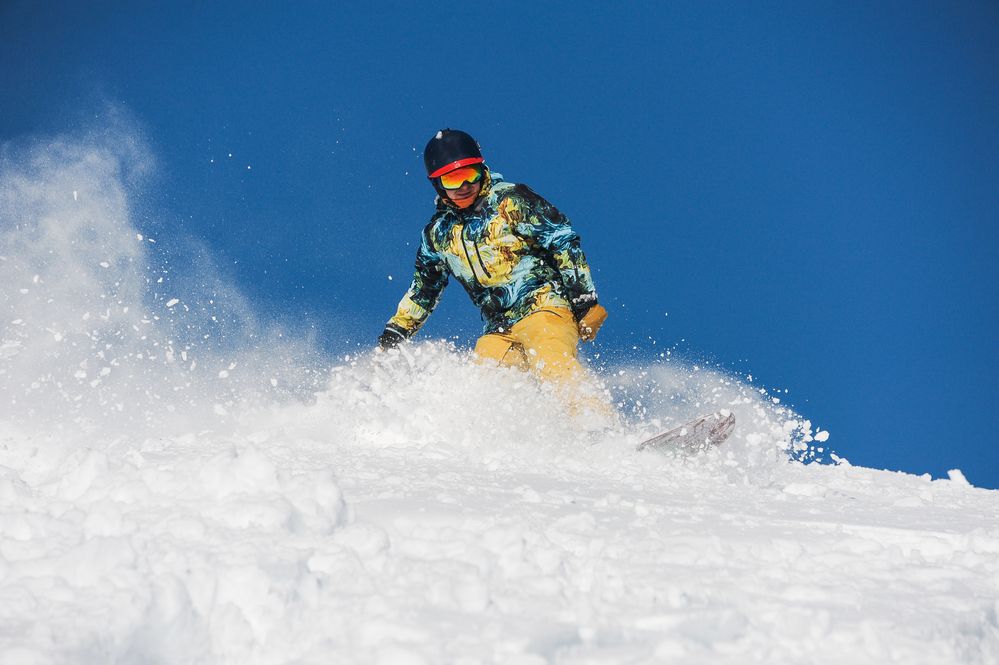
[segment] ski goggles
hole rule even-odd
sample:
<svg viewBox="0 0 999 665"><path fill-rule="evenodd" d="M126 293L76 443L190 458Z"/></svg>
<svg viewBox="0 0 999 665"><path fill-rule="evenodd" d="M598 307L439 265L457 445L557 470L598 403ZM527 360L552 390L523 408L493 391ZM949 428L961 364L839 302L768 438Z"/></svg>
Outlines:
<svg viewBox="0 0 999 665"><path fill-rule="evenodd" d="M483 176L483 169L477 165L459 168L446 173L439 176L440 186L447 190L456 190L463 186L466 182L474 184L480 181Z"/></svg>

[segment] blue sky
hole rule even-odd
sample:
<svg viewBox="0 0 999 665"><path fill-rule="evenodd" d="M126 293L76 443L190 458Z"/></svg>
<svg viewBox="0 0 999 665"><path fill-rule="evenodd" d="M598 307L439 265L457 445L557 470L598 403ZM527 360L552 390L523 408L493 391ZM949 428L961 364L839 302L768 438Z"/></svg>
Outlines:
<svg viewBox="0 0 999 665"><path fill-rule="evenodd" d="M976 485L999 488L999 461L993 417L999 397L999 31L999 7L993 2L803 3L450 3L85 3L7 2L0 14L0 142L95 129L118 111L132 117L158 160L155 179L141 194L140 223L162 235L203 240L263 313L316 326L324 347L337 352L372 344L408 283L418 234L432 210L432 191L423 176L420 151L431 134L442 125L464 129L479 139L491 167L515 181L526 182L565 211L581 233L609 319L598 346L605 355L640 362L665 348L715 363L772 389L833 435L828 444L856 464L939 475L956 466ZM481 323L461 289L452 287L422 334L472 344Z"/></svg>

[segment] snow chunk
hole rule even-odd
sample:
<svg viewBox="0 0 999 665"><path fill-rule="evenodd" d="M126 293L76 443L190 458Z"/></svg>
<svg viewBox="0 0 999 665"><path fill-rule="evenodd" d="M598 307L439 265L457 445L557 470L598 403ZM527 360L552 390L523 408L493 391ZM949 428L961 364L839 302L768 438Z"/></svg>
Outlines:
<svg viewBox="0 0 999 665"><path fill-rule="evenodd" d="M952 469L947 471L948 478L953 482L958 485L971 486L971 485L964 475L962 471L958 469Z"/></svg>
<svg viewBox="0 0 999 665"><path fill-rule="evenodd" d="M790 495L799 496L819 497L824 496L828 492L828 488L820 485L809 483L791 483L783 488L783 492Z"/></svg>

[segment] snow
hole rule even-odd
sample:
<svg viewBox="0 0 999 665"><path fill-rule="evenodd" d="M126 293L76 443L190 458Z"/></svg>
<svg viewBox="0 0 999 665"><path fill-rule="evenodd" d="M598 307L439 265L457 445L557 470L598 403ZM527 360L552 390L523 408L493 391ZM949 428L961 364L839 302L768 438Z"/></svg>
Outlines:
<svg viewBox="0 0 999 665"><path fill-rule="evenodd" d="M210 270L191 271L210 284L204 293L171 285L192 310L158 320L151 315L161 305L144 270L157 262L149 244L136 243L122 174L138 167L108 150L59 143L0 170L0 295L0 524L0 663L515 663L996 663L999 654L999 493L972 487L958 469L940 480L837 463L810 464L826 434L758 388L733 377L672 360L602 371L603 386L620 405L622 423L608 427L567 416L557 393L517 372L478 366L465 351L437 341L333 360L294 340L255 329L238 295ZM723 408L736 414L737 432L720 449L692 458L634 452L637 441L700 413ZM248 336L213 340L214 320L242 322ZM10 287L36 276L36 287L24 294ZM82 193L77 202L64 203L67 188Z"/></svg>
<svg viewBox="0 0 999 665"><path fill-rule="evenodd" d="M957 469L952 469L947 472L949 479L955 483L959 484L968 485L970 484L966 479L961 470Z"/></svg>
<svg viewBox="0 0 999 665"><path fill-rule="evenodd" d="M405 393L426 387L420 376L399 391L362 392L372 373L395 370L360 362L347 379L309 404L285 404L218 421L217 430L132 440L78 442L5 434L0 523L2 653L30 653L39 662L105 662L162 659L168 662L461 662L659 662L667 656L689 662L995 662L999 547L995 493L956 483L860 468L774 463L743 478L720 464L725 454L692 461L632 452L628 442L613 438L588 447L550 432L542 440L518 436L516 429L481 431L461 422L432 424L437 409L420 409ZM485 377L450 354L427 347L416 360L420 370L509 386L515 377ZM384 416L404 406L411 410L404 424ZM450 393L432 401L434 408L460 396Z"/></svg>

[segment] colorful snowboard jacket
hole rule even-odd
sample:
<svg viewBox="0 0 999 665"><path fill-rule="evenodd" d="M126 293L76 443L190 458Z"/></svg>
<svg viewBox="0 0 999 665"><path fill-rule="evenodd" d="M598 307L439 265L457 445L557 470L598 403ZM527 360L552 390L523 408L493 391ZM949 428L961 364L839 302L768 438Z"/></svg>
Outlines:
<svg viewBox="0 0 999 665"><path fill-rule="evenodd" d="M580 314L596 301L594 285L577 235L566 216L525 185L504 182L501 175L487 172L482 191L474 204L463 211L439 196L435 213L424 230L417 254L414 279L386 327L409 338L421 327L438 303L450 275L455 277L480 309L485 323L484 333L502 332L527 315L543 307L566 307Z"/></svg>

